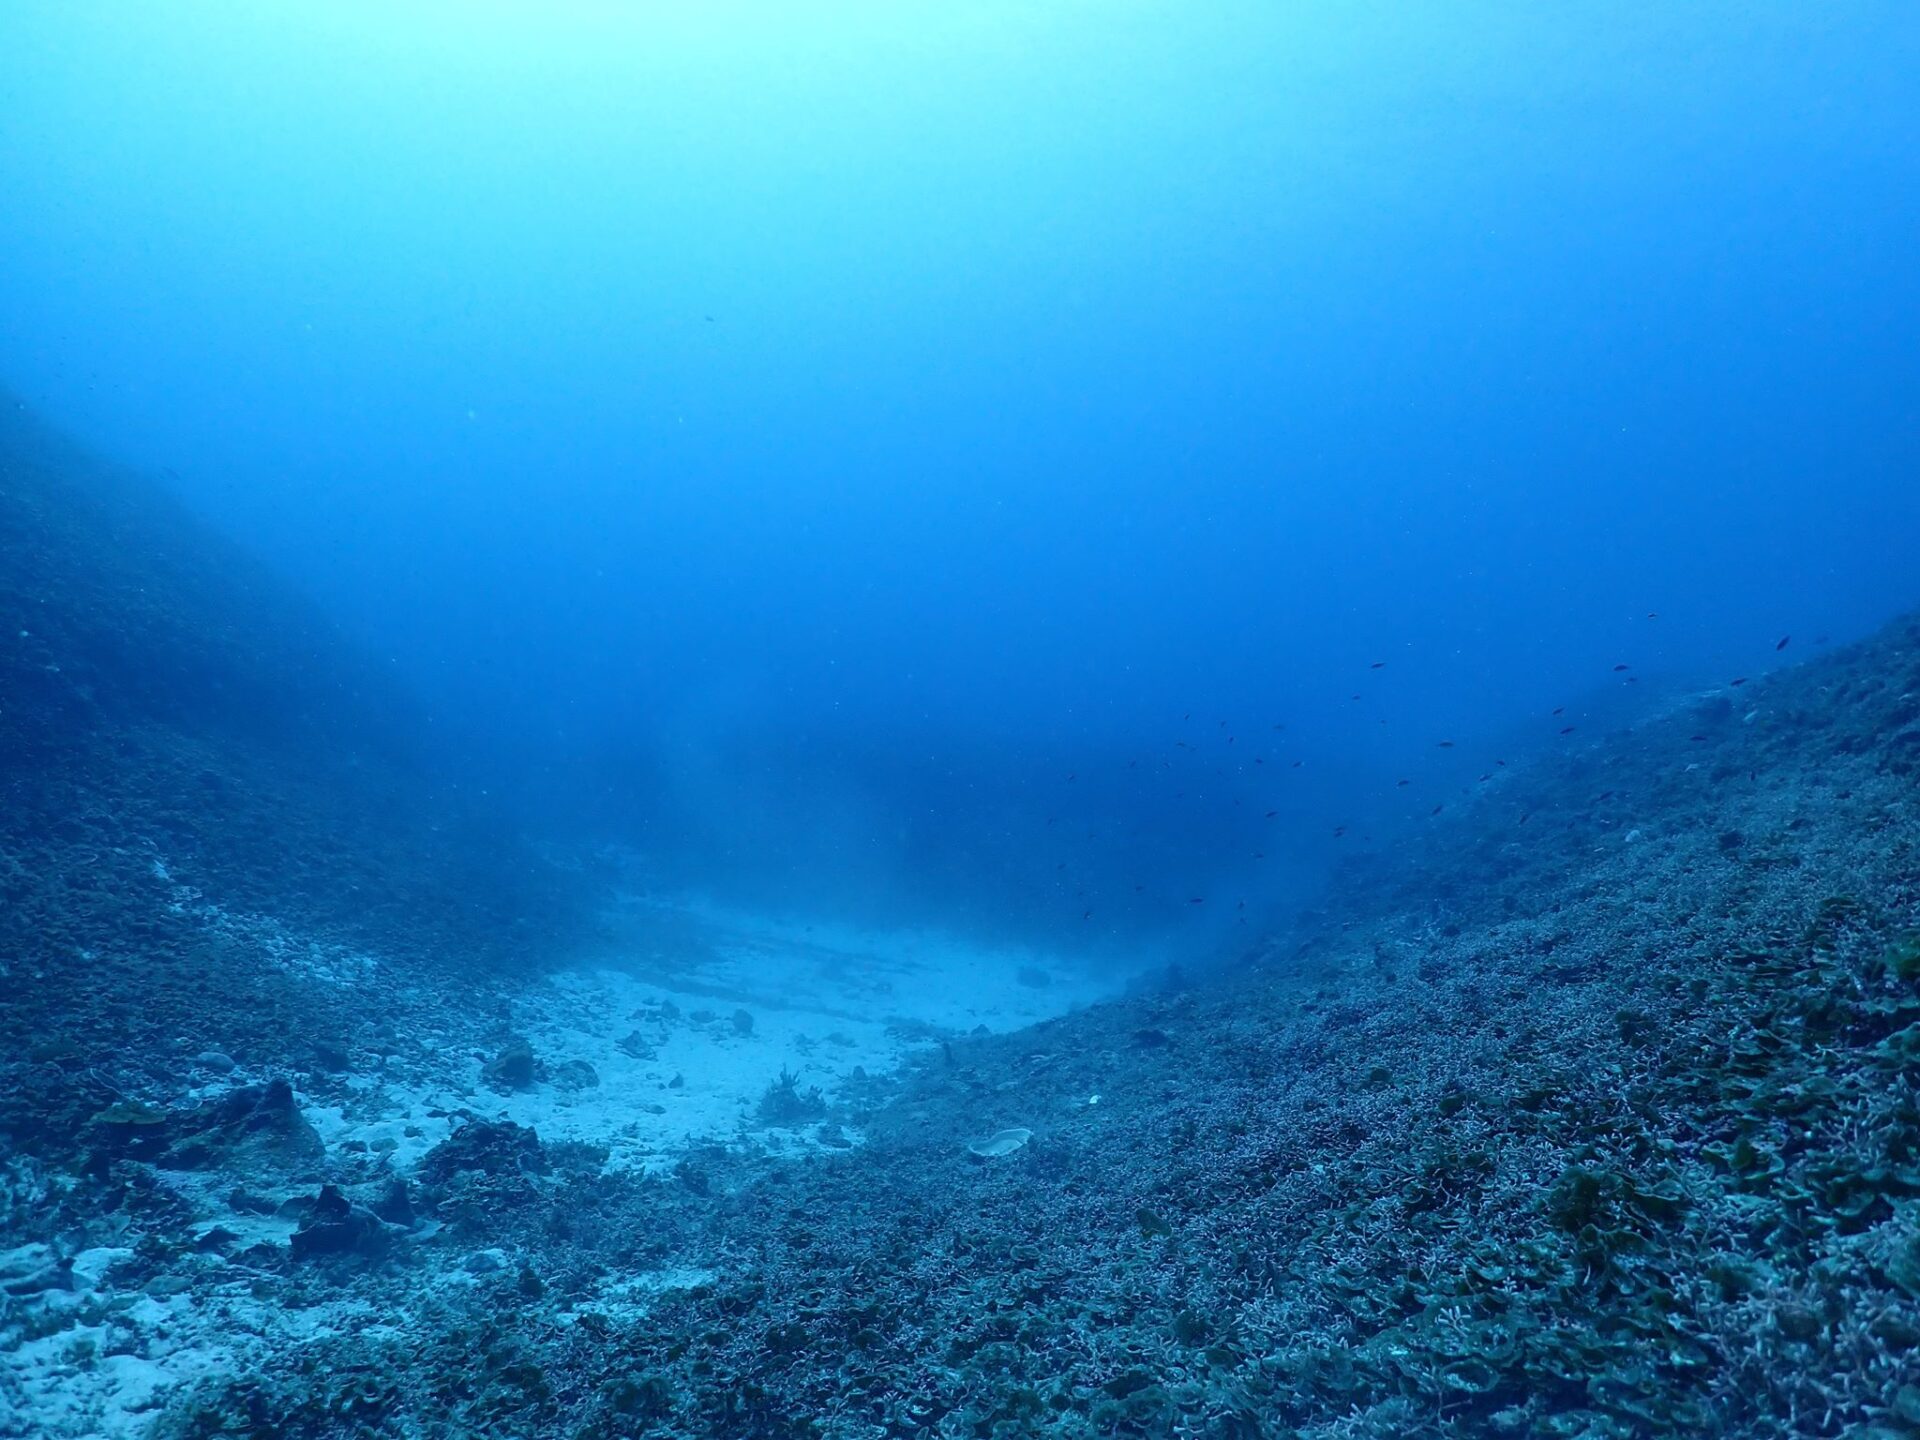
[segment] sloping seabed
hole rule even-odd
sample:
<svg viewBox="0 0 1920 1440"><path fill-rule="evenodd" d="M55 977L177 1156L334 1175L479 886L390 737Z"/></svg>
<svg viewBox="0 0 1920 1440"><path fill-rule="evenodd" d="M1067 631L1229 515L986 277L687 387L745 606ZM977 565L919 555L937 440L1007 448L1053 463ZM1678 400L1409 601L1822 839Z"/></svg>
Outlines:
<svg viewBox="0 0 1920 1440"><path fill-rule="evenodd" d="M893 944L808 939L688 910L644 926L569 869L544 865L385 749L350 753L388 707L298 615L196 599L235 563L213 551L188 575L143 568L152 519L62 488L15 443L2 486L7 656L0 1118L7 1145L0 1209L0 1435L286 1436L1920 1435L1920 632L1919 622L1490 783L1417 845L1349 868L1300 933L1204 987L1047 1014L1090 998L1031 958L1003 957L977 1004L941 1009L914 976L945 973ZM751 993L728 967L743 945L784 946L818 971L803 994ZM724 1065L737 1081L692 1118L673 1107ZM128 626L160 585L148 631ZM180 530L165 554L202 555Z"/></svg>

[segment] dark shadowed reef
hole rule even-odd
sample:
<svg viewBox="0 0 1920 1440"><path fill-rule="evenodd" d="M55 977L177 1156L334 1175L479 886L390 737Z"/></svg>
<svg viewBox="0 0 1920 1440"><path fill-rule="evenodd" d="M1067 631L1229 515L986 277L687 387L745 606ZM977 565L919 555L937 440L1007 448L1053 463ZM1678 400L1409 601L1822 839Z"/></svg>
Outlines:
<svg viewBox="0 0 1920 1440"><path fill-rule="evenodd" d="M587 909L578 890L429 778L404 711L314 618L143 491L18 428L7 433L0 507L6 810L2 823L4 1224L19 1246L0 1280L0 1434L212 1436L1397 1436L1920 1436L1920 621L1490 782L1417 845L1352 866L1286 940L1200 987L1103 1005L1007 1035L938 1039L908 1071L835 1098L829 1120L866 1136L855 1149L783 1159L757 1145L705 1146L654 1172L606 1170L604 1152L470 1112L416 1164L328 1142L303 1114L464 1008L483 1008L504 960L557 951ZM116 1418L52 1407L41 1381L89 1368L136 1375L169 1331L195 1327L208 1363ZM822 1102L789 1084L762 1105L769 1124L819 1124ZM518 1085L511 1048L489 1068Z"/></svg>
<svg viewBox="0 0 1920 1440"><path fill-rule="evenodd" d="M17 1146L70 1142L74 1125L128 1085L163 1083L208 1047L284 1068L309 1062L314 1041L345 1036L376 1012L394 1021L408 985L451 972L482 979L505 962L530 963L565 947L581 912L578 892L426 763L431 737L375 666L343 645L323 618L236 548L223 544L150 482L79 452L9 400L0 403L0 950L0 1126ZM313 977L345 966L362 981L349 990Z"/></svg>

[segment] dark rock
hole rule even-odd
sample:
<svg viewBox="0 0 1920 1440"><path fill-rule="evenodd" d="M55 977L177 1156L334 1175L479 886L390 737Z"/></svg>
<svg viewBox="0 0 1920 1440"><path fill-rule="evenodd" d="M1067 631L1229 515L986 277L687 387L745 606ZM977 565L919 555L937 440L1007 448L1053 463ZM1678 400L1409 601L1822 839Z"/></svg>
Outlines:
<svg viewBox="0 0 1920 1440"><path fill-rule="evenodd" d="M753 1033L755 1024L754 1018L747 1010L737 1008L732 1017L733 1030L740 1036L749 1036Z"/></svg>
<svg viewBox="0 0 1920 1440"><path fill-rule="evenodd" d="M272 1216L278 1212L279 1207L274 1201L249 1192L243 1188L237 1187L226 1196L229 1207L237 1213L261 1216Z"/></svg>
<svg viewBox="0 0 1920 1440"><path fill-rule="evenodd" d="M315 1069L334 1074L347 1073L351 1068L350 1052L345 1045L326 1041L315 1041L311 1047L312 1064Z"/></svg>
<svg viewBox="0 0 1920 1440"><path fill-rule="evenodd" d="M421 1162L420 1173L429 1180L444 1180L463 1172L478 1172L490 1175L541 1174L547 1171L547 1158L535 1131L512 1122L470 1121L428 1152Z"/></svg>
<svg viewBox="0 0 1920 1440"><path fill-rule="evenodd" d="M417 1221L405 1180L393 1177L378 1200L370 1207L373 1213L384 1222L410 1229Z"/></svg>
<svg viewBox="0 0 1920 1440"><path fill-rule="evenodd" d="M262 1085L236 1087L211 1104L176 1118L180 1137L158 1162L165 1168L195 1170L219 1167L241 1170L262 1169L299 1176L313 1173L324 1156L324 1144L300 1111L289 1083L281 1077Z"/></svg>
<svg viewBox="0 0 1920 1440"><path fill-rule="evenodd" d="M537 1062L529 1041L521 1037L512 1037L496 1057L483 1067L483 1079L496 1091L509 1092L531 1088L537 1077Z"/></svg>
<svg viewBox="0 0 1920 1440"><path fill-rule="evenodd" d="M390 1236L384 1223L369 1210L346 1202L333 1187L328 1187L337 1203L318 1204L306 1223L291 1238L292 1256L297 1261L346 1257L377 1260L390 1248Z"/></svg>
<svg viewBox="0 0 1920 1440"><path fill-rule="evenodd" d="M75 1289L72 1258L62 1258L39 1268L0 1281L0 1294L22 1298L54 1291L71 1291Z"/></svg>
<svg viewBox="0 0 1920 1440"><path fill-rule="evenodd" d="M600 1079L593 1066L584 1060L570 1059L555 1068L551 1082L558 1088L574 1091L598 1087Z"/></svg>
<svg viewBox="0 0 1920 1440"><path fill-rule="evenodd" d="M90 1138L101 1154L113 1158L151 1160L163 1153L174 1133L174 1117L167 1111L135 1102L123 1101L95 1114L88 1124Z"/></svg>

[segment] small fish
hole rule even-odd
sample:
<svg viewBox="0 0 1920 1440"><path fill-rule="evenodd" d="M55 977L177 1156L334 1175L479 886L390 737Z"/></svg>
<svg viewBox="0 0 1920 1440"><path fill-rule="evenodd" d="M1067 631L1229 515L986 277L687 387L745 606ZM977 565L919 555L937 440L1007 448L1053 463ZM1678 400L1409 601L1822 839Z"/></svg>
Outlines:
<svg viewBox="0 0 1920 1440"><path fill-rule="evenodd" d="M1199 905L1204 903L1204 897L1191 897L1189 903L1193 905Z"/></svg>
<svg viewBox="0 0 1920 1440"><path fill-rule="evenodd" d="M1565 706L1555 708L1551 711L1551 715L1555 717L1562 715L1564 712Z"/></svg>
<svg viewBox="0 0 1920 1440"><path fill-rule="evenodd" d="M1646 618L1649 620L1657 620L1659 616L1658 612L1648 612Z"/></svg>
<svg viewBox="0 0 1920 1440"><path fill-rule="evenodd" d="M1736 688L1747 683L1747 677L1739 677L1729 682L1730 688Z"/></svg>
<svg viewBox="0 0 1920 1440"><path fill-rule="evenodd" d="M1278 814L1278 810L1270 810L1265 813L1264 818L1269 819L1275 818Z"/></svg>
<svg viewBox="0 0 1920 1440"><path fill-rule="evenodd" d="M1626 664L1616 664L1613 668L1613 673L1622 673L1628 671L1631 667Z"/></svg>
<svg viewBox="0 0 1920 1440"><path fill-rule="evenodd" d="M1303 768L1303 761L1299 760L1295 760L1292 764L1291 768Z"/></svg>
<svg viewBox="0 0 1920 1440"><path fill-rule="evenodd" d="M1350 697L1352 701L1360 701L1363 697L1357 693Z"/></svg>
<svg viewBox="0 0 1920 1440"><path fill-rule="evenodd" d="M1689 738L1693 742L1704 742L1709 738L1703 734L1695 734Z"/></svg>
<svg viewBox="0 0 1920 1440"><path fill-rule="evenodd" d="M1775 647L1776 652L1782 651L1787 648L1790 643L1792 638L1790 634L1782 637L1776 644Z"/></svg>
<svg viewBox="0 0 1920 1440"><path fill-rule="evenodd" d="M1487 772L1479 777L1479 783L1483 783L1489 781L1492 777L1491 772Z"/></svg>
<svg viewBox="0 0 1920 1440"><path fill-rule="evenodd" d="M1518 824L1524 826L1530 818L1530 812L1522 814L1519 818Z"/></svg>
<svg viewBox="0 0 1920 1440"><path fill-rule="evenodd" d="M1560 729L1559 734L1563 736L1573 734L1578 727L1572 726L1568 726Z"/></svg>
<svg viewBox="0 0 1920 1440"><path fill-rule="evenodd" d="M1430 812L1430 816L1437 816L1444 808L1444 804L1438 804Z"/></svg>
<svg viewBox="0 0 1920 1440"><path fill-rule="evenodd" d="M1408 786L1411 782L1407 779L1403 778L1396 781L1396 787L1399 788Z"/></svg>
<svg viewBox="0 0 1920 1440"><path fill-rule="evenodd" d="M1378 670L1384 668L1387 662L1373 662L1370 666L1370 670Z"/></svg>
<svg viewBox="0 0 1920 1440"><path fill-rule="evenodd" d="M1454 742L1450 740L1443 740L1437 743L1437 748L1454 748Z"/></svg>
<svg viewBox="0 0 1920 1440"><path fill-rule="evenodd" d="M1342 837L1347 833L1347 827L1343 825L1335 827L1333 833L1336 839Z"/></svg>

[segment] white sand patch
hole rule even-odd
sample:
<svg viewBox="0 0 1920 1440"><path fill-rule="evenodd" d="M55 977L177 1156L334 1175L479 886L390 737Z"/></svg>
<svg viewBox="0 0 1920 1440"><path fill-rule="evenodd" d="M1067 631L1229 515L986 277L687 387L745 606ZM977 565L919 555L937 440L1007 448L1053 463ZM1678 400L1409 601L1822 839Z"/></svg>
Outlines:
<svg viewBox="0 0 1920 1440"><path fill-rule="evenodd" d="M486 1050L449 1054L444 1070L405 1081L386 1075L340 1106L305 1105L306 1113L329 1147L360 1141L406 1172L468 1114L531 1126L547 1141L605 1145L610 1170L660 1169L697 1143L752 1138L775 1152L796 1153L860 1143L852 1129L767 1125L758 1112L763 1095L784 1073L831 1105L849 1081L890 1072L908 1054L952 1034L1016 1029L1105 997L1113 988L1016 948L990 949L925 932L884 932L746 917L716 910L637 899L622 907L615 924L631 939L594 964L539 977L512 999L512 1030L530 1042L540 1069L533 1085L503 1093L485 1079Z"/></svg>

